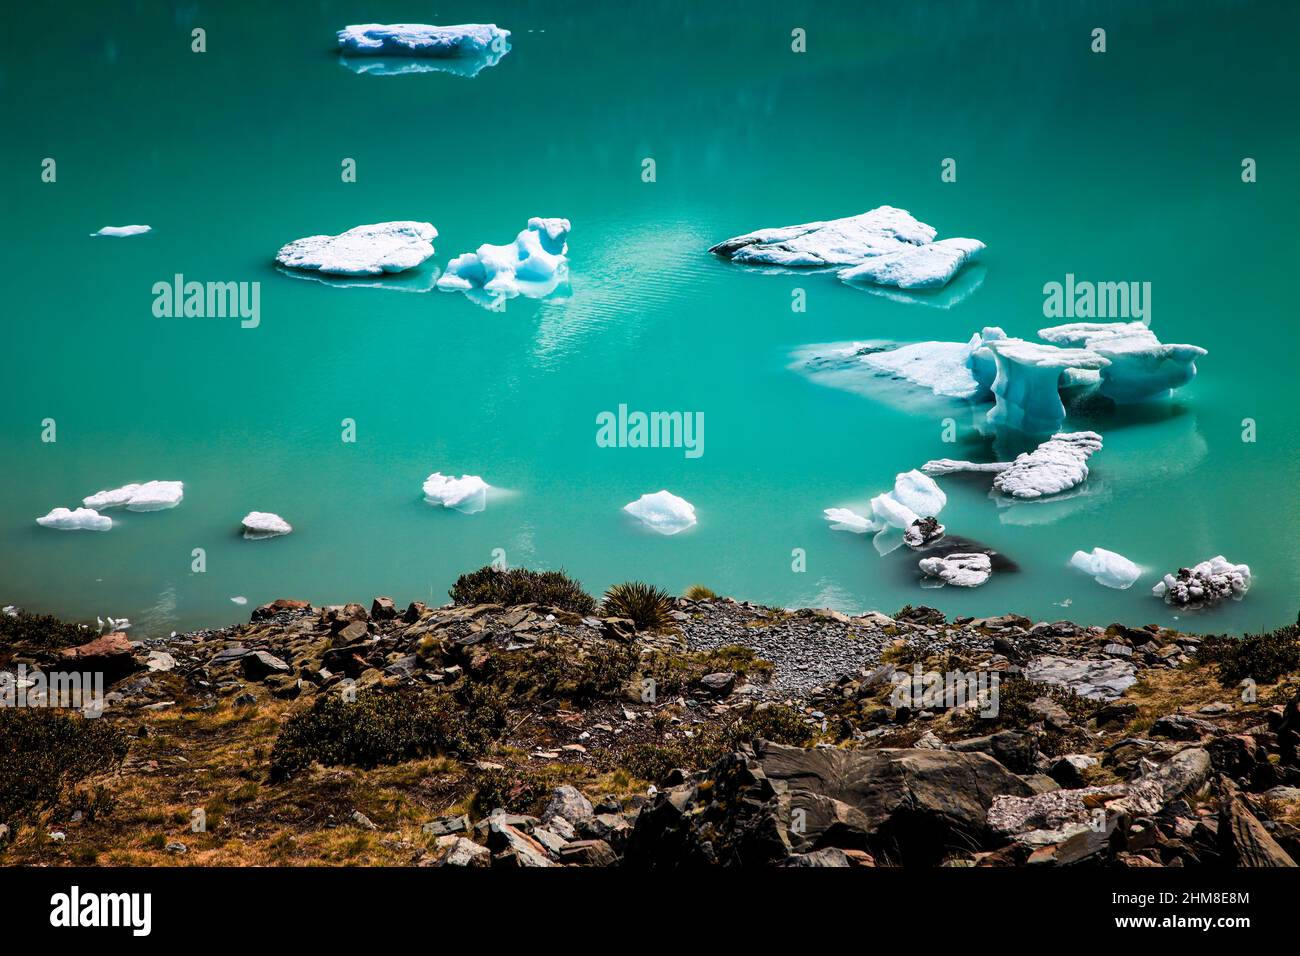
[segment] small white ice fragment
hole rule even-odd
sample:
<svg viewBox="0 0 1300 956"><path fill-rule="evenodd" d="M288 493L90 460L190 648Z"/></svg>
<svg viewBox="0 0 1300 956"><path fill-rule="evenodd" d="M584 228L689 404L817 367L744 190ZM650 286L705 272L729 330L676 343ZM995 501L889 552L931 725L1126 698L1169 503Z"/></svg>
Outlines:
<svg viewBox="0 0 1300 956"><path fill-rule="evenodd" d="M415 221L393 221L357 226L337 235L316 235L298 239L283 246L276 255L275 262L283 267L340 275L371 275L400 272L415 268L434 254L433 240L439 234L431 223Z"/></svg>
<svg viewBox="0 0 1300 956"><path fill-rule="evenodd" d="M113 525L110 517L101 515L95 510L87 508L78 508L74 510L60 507L52 510L46 515L36 519L38 525L59 530L78 530L109 531Z"/></svg>
<svg viewBox="0 0 1300 956"><path fill-rule="evenodd" d="M1071 566L1091 576L1100 584L1110 588L1123 590L1132 586L1141 574L1141 568L1130 560L1119 554L1102 548L1094 548L1091 552L1079 550L1074 553L1070 561Z"/></svg>
<svg viewBox="0 0 1300 956"><path fill-rule="evenodd" d="M489 487L478 475L463 475L459 478L443 475L437 471L428 477L423 485L423 492L427 502L460 511L466 514L473 514L483 511L486 506L486 494Z"/></svg>
<svg viewBox="0 0 1300 956"><path fill-rule="evenodd" d="M695 507L684 499L664 490L655 493L642 495L639 499L624 506L623 510L634 516L652 530L665 535L676 534L696 524Z"/></svg>
<svg viewBox="0 0 1300 956"><path fill-rule="evenodd" d="M92 237L129 237L144 234L151 231L151 226L136 224L135 225L117 226L106 226L91 234Z"/></svg>
<svg viewBox="0 0 1300 956"><path fill-rule="evenodd" d="M253 540L290 534L293 529L286 521L276 514L254 511L249 513L242 519L243 535L245 539Z"/></svg>
<svg viewBox="0 0 1300 956"><path fill-rule="evenodd" d="M918 563L920 570L929 577L937 577L946 584L961 587L975 587L984 584L992 574L991 560L987 554L979 553L954 553L943 557L922 558Z"/></svg>

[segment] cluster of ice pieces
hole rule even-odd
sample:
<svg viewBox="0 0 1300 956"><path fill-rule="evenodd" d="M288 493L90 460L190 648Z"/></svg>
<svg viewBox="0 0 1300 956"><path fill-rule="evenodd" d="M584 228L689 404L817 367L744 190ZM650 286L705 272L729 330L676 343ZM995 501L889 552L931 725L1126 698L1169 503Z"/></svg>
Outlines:
<svg viewBox="0 0 1300 956"><path fill-rule="evenodd" d="M1104 358L1108 363L1100 371L1099 393L1118 403L1135 403L1166 397L1174 390L1190 382L1196 374L1195 360L1208 352L1196 345L1161 343L1153 332L1141 322L1115 323L1081 322L1041 329L1038 334L1046 342L1067 346L1081 346Z"/></svg>
<svg viewBox="0 0 1300 956"><path fill-rule="evenodd" d="M1232 564L1221 554L1190 568L1180 568L1176 574L1166 574L1161 582L1155 585L1152 590L1153 596L1162 597L1167 604L1193 607L1214 605L1228 598L1239 600L1250 588L1252 580L1250 568L1245 564Z"/></svg>
<svg viewBox="0 0 1300 956"><path fill-rule="evenodd" d="M83 499L83 505L88 509L103 510L119 507L135 512L149 512L173 508L180 504L183 498L184 484L180 481L150 481L145 483L129 484L110 490L102 490Z"/></svg>
<svg viewBox="0 0 1300 956"><path fill-rule="evenodd" d="M151 232L151 226L138 224L122 226L106 226L91 234L92 237L128 237L145 234Z"/></svg>
<svg viewBox="0 0 1300 956"><path fill-rule="evenodd" d="M665 490L661 490L655 493L643 495L635 501L624 506L623 510L639 520L650 529L665 535L674 535L696 524L696 516L694 506L684 499Z"/></svg>
<svg viewBox="0 0 1300 956"><path fill-rule="evenodd" d="M976 587L986 583L992 573L992 563L989 555L982 553L952 553L945 556L922 558L918 563L920 570L928 577L938 578L942 583L960 587Z"/></svg>
<svg viewBox="0 0 1300 956"><path fill-rule="evenodd" d="M1059 494L1080 484L1089 476L1087 462L1091 455L1102 448L1102 437L1094 431L1057 433L1030 452L1022 453L1012 462L979 463L952 459L931 460L922 466L922 471L929 475L941 475L962 472L979 472L994 473L993 486L1010 497L1021 499L1034 499Z"/></svg>
<svg viewBox="0 0 1300 956"><path fill-rule="evenodd" d="M839 277L846 282L863 282L906 289L942 288L965 263L974 261L985 247L979 240L954 238L935 242L936 229L915 219L908 211L889 206L881 206L862 214L833 220L762 229L722 241L711 248L710 252L740 264L798 268L840 267Z"/></svg>
<svg viewBox="0 0 1300 956"><path fill-rule="evenodd" d="M473 514L483 511L486 506L486 497L489 486L481 477L473 475L463 475L459 478L443 475L439 471L428 476L422 487L426 502L469 514Z"/></svg>
<svg viewBox="0 0 1300 956"><path fill-rule="evenodd" d="M1141 568L1136 564L1122 555L1096 546L1091 552L1079 550L1074 553L1069 563L1073 567L1091 576L1100 584L1110 588L1124 590L1132 586L1141 575Z"/></svg>
<svg viewBox="0 0 1300 956"><path fill-rule="evenodd" d="M317 235L298 239L283 246L276 255L277 264L289 268L348 276L372 275L401 272L416 267L434 254L432 240L439 234L431 223L416 221L394 221L357 226L338 235Z"/></svg>
<svg viewBox="0 0 1300 956"><path fill-rule="evenodd" d="M475 252L462 254L452 259L437 283L438 288L447 291L469 291L480 290L491 297L512 298L521 294L531 298L540 298L553 292L567 277L567 238L571 225L568 219L532 217L512 243L502 245L482 244Z"/></svg>
<svg viewBox="0 0 1300 956"><path fill-rule="evenodd" d="M343 64L356 72L384 75L439 71L472 77L486 67L493 66L510 50L510 32L491 24L466 24L446 26L423 24L362 24L348 26L337 33Z"/></svg>
<svg viewBox="0 0 1300 956"><path fill-rule="evenodd" d="M292 527L279 515L272 513L254 511L249 513L242 519L243 537L250 540L262 539L286 535L292 532Z"/></svg>
<svg viewBox="0 0 1300 956"><path fill-rule="evenodd" d="M845 508L828 508L823 511L833 530L857 533L883 532L892 529L905 532L904 539L911 547L917 547L937 536L929 526L913 528L920 519L937 515L947 503L946 495L931 478L916 470L897 474L894 488L871 499L869 517ZM936 523L939 534L943 528Z"/></svg>

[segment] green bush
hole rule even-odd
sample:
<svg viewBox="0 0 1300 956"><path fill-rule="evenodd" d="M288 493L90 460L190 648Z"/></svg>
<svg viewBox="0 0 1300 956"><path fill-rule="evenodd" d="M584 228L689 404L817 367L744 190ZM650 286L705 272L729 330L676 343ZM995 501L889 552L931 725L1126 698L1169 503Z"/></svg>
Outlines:
<svg viewBox="0 0 1300 956"><path fill-rule="evenodd" d="M478 756L505 730L506 710L492 690L472 685L459 693L437 692L426 693L365 691L350 703L337 693L321 695L310 708L292 715L280 730L271 753L271 779L282 780L316 762L326 766L347 765L369 768L453 752L463 756Z"/></svg>
<svg viewBox="0 0 1300 956"><path fill-rule="evenodd" d="M1224 635L1207 636L1199 646L1198 659L1216 666L1218 679L1226 686L1234 686L1248 678L1260 683L1270 683L1287 674L1300 671L1300 624L1292 624L1262 634L1247 634L1240 638Z"/></svg>
<svg viewBox="0 0 1300 956"><path fill-rule="evenodd" d="M801 712L786 705L773 704L769 706L746 708L721 725L707 726L691 738L676 740L662 744L643 743L627 748L618 759L618 765L640 779L658 783L673 769L705 770L741 744L761 739L794 746L806 746L815 739L816 731L805 719Z"/></svg>
<svg viewBox="0 0 1300 956"><path fill-rule="evenodd" d="M671 595L663 589L638 581L614 585L604 594L603 605L609 615L631 619L638 630L656 630L665 628L673 622L669 614L673 609L673 600Z"/></svg>
<svg viewBox="0 0 1300 956"><path fill-rule="evenodd" d="M580 614L590 614L595 608L595 600L583 590L581 584L561 571L538 572L520 568L501 571L487 566L460 576L448 592L454 603L464 605L495 603L507 606L532 603L558 608Z"/></svg>
<svg viewBox="0 0 1300 956"><path fill-rule="evenodd" d="M84 625L64 622L52 615L34 615L23 612L12 615L0 614L0 645L21 645L35 649L53 649L86 643L97 636L94 629Z"/></svg>
<svg viewBox="0 0 1300 956"><path fill-rule="evenodd" d="M477 679L496 687L516 704L531 701L564 700L583 706L596 700L618 697L638 669L639 656L635 647L611 642L591 642L570 645L551 638L543 638L536 647L512 653L498 653L490 657Z"/></svg>
<svg viewBox="0 0 1300 956"><path fill-rule="evenodd" d="M116 769L125 758L130 743L127 735L101 718L91 719L54 710L4 707L0 709L0 821L12 823L32 816L50 808L60 801L65 790L90 776Z"/></svg>

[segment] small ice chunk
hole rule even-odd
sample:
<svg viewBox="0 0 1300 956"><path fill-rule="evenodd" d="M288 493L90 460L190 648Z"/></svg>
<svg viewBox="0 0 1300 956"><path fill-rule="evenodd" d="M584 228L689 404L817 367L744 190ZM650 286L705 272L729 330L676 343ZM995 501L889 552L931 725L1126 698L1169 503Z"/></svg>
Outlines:
<svg viewBox="0 0 1300 956"><path fill-rule="evenodd" d="M908 211L885 205L859 215L826 221L817 221L791 226L762 229L726 240L713 246L710 252L739 263L791 267L851 266L871 257L898 252L933 241L937 232L934 228L917 220Z"/></svg>
<svg viewBox="0 0 1300 956"><path fill-rule="evenodd" d="M432 241L438 234L433 224L417 221L394 221L357 226L338 235L316 235L298 239L283 246L276 255L276 263L284 267L341 275L371 275L400 272L415 268L435 253Z"/></svg>
<svg viewBox="0 0 1300 956"><path fill-rule="evenodd" d="M1140 566L1119 554L1096 546L1091 552L1079 550L1074 553L1070 561L1071 566L1093 577L1098 583L1110 588L1124 590L1132 586L1141 574Z"/></svg>
<svg viewBox="0 0 1300 956"><path fill-rule="evenodd" d="M151 231L151 226L135 224L123 226L106 226L91 234L92 237L128 237L145 234Z"/></svg>
<svg viewBox="0 0 1300 956"><path fill-rule="evenodd" d="M486 508L486 494L490 486L477 475L463 475L459 478L443 475L438 471L428 476L422 487L426 502L470 514L481 512Z"/></svg>
<svg viewBox="0 0 1300 956"><path fill-rule="evenodd" d="M85 507L100 510L123 507L135 512L146 512L169 509L177 506L183 499L183 481L150 481L145 483L129 484L112 490L102 490L82 500Z"/></svg>
<svg viewBox="0 0 1300 956"><path fill-rule="evenodd" d="M571 225L568 219L533 217L512 243L503 245L482 244L476 252L462 254L452 259L437 283L438 288L447 291L481 290L489 295L512 298L521 294L531 298L540 298L553 292L567 276L567 238Z"/></svg>
<svg viewBox="0 0 1300 956"><path fill-rule="evenodd" d="M248 601L247 597L240 595L242 596L234 596L230 598L231 602L241 606L246 605Z"/></svg>
<svg viewBox="0 0 1300 956"><path fill-rule="evenodd" d="M975 587L984 584L992 574L992 563L988 555L983 553L953 553L942 557L921 558L917 565L926 576L939 578L943 583L960 587Z"/></svg>
<svg viewBox="0 0 1300 956"><path fill-rule="evenodd" d="M507 50L510 31L499 28L494 24L466 24L443 26L424 24L372 24L348 25L337 33L339 49L348 55L450 58L472 58L495 52L499 54Z"/></svg>
<svg viewBox="0 0 1300 956"><path fill-rule="evenodd" d="M950 238L872 257L859 264L840 271L839 278L847 282L862 282L905 289L927 289L943 287L967 262L974 262L986 245L979 240L963 238Z"/></svg>
<svg viewBox="0 0 1300 956"><path fill-rule="evenodd" d="M1167 604L1190 607L1211 606L1229 598L1240 600L1251 586L1252 578L1249 566L1245 564L1232 564L1222 554L1189 568L1180 568L1176 574L1166 574L1161 582L1155 585L1152 590L1153 596L1162 597Z"/></svg>
<svg viewBox="0 0 1300 956"><path fill-rule="evenodd" d="M946 495L932 479L920 471L916 469L897 475L894 489L892 493L895 500L921 517L937 515L946 505Z"/></svg>
<svg viewBox="0 0 1300 956"><path fill-rule="evenodd" d="M1063 348L1015 339L1005 339L988 343L996 364L996 376L992 386L995 402L987 417L992 425L1030 435L1051 435L1065 420L1065 410L1058 391L1062 375L1068 369L1103 369L1110 361L1091 349Z"/></svg>
<svg viewBox="0 0 1300 956"><path fill-rule="evenodd" d="M266 538L290 534L293 528L277 514L254 511L249 513L242 519L243 537L250 540Z"/></svg>
<svg viewBox="0 0 1300 956"><path fill-rule="evenodd" d="M52 510L46 515L36 519L38 525L59 530L78 530L109 531L112 526L112 518L101 515L95 510L88 508L78 508L74 510L59 507Z"/></svg>
<svg viewBox="0 0 1300 956"><path fill-rule="evenodd" d="M829 508L824 510L824 514L827 520L832 521L831 530L844 531L860 534L878 531L880 527L878 523L849 509L841 508Z"/></svg>
<svg viewBox="0 0 1300 956"><path fill-rule="evenodd" d="M653 530L665 535L676 534L696 524L695 507L685 500L663 489L652 494L645 494L635 501L625 505L623 509Z"/></svg>

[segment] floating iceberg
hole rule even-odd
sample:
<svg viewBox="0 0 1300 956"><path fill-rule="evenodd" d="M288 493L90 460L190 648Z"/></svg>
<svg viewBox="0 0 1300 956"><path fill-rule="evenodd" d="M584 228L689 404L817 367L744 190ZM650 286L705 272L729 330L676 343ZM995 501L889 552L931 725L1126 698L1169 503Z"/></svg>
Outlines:
<svg viewBox="0 0 1300 956"><path fill-rule="evenodd" d="M532 217L513 243L502 245L482 244L475 253L465 253L452 259L437 283L438 288L447 291L464 291L479 290L497 297L512 298L521 294L531 298L540 298L553 292L567 277L567 238L571 225L568 219Z"/></svg>
<svg viewBox="0 0 1300 956"><path fill-rule="evenodd" d="M420 24L375 24L349 25L337 33L339 49L346 54L357 56L396 56L452 59L457 58L474 58L495 53L498 58L509 50L508 42L510 31L498 28L495 24L466 24L447 26Z"/></svg>
<svg viewBox="0 0 1300 956"><path fill-rule="evenodd" d="M946 504L946 496L933 480L918 470L897 474L894 489L876 496L870 500L870 518L844 508L825 508L824 515L831 523L831 530L856 533L881 532L891 529L906 532L922 517L934 517Z"/></svg>
<svg viewBox="0 0 1300 956"><path fill-rule="evenodd" d="M432 242L438 233L431 223L414 221L394 221L354 227L338 235L315 235L296 240L282 247L276 255L277 264L291 268L341 275L371 275L400 272L417 267L434 253Z"/></svg>
<svg viewBox="0 0 1300 956"><path fill-rule="evenodd" d="M975 587L984 584L992 574L992 562L988 554L981 553L954 553L941 557L921 558L917 565L927 577L937 577L945 584L961 587Z"/></svg>
<svg viewBox="0 0 1300 956"><path fill-rule="evenodd" d="M1228 598L1240 600L1251 586L1252 578L1249 566L1244 564L1233 564L1220 554L1191 568L1180 568L1176 574L1166 574L1161 582L1155 585L1152 590L1153 596L1162 597L1167 604L1190 607L1212 606Z"/></svg>
<svg viewBox="0 0 1300 956"><path fill-rule="evenodd" d="M1100 371L1100 393L1118 403L1137 403L1167 397L1173 390L1190 382L1196 375L1195 361L1208 351L1196 345L1163 343L1141 322L1115 323L1098 323L1082 322L1041 329L1038 334L1044 340L1055 344L1083 346L1108 360L1109 364Z"/></svg>
<svg viewBox="0 0 1300 956"><path fill-rule="evenodd" d="M435 472L428 477L423 485L423 492L427 502L470 514L481 512L486 508L486 494L489 487L479 476L463 475L458 479Z"/></svg>
<svg viewBox="0 0 1300 956"><path fill-rule="evenodd" d="M1097 370L1108 366L1110 361L1091 349L1063 348L1015 339L1003 339L987 343L995 359L996 375L992 387L996 405L988 412L988 421L997 427L1031 435L1051 435L1065 421L1065 410L1058 391L1062 374L1069 369Z"/></svg>
<svg viewBox="0 0 1300 956"><path fill-rule="evenodd" d="M995 362L989 343L1007 338L1002 328L986 327L965 343L941 342L922 342L889 349L866 352L860 359L863 364L895 375L912 383L929 389L937 395L962 399L981 400L989 395L996 371Z"/></svg>
<svg viewBox="0 0 1300 956"><path fill-rule="evenodd" d="M952 238L873 257L858 265L839 271L839 279L848 282L862 282L905 289L929 289L943 287L966 263L975 261L985 247L984 243L976 239Z"/></svg>
<svg viewBox="0 0 1300 956"><path fill-rule="evenodd" d="M1033 499L1059 494L1082 483L1088 476L1087 460L1102 447L1102 437L1094 432L1058 433L1032 451L1020 454L1014 461L983 463L950 459L931 460L921 467L927 475L941 475L961 472L994 473L994 487L1005 494L1018 499Z"/></svg>
<svg viewBox="0 0 1300 956"><path fill-rule="evenodd" d="M38 525L59 530L76 530L109 531L113 525L110 517L101 515L95 510L87 508L78 508L74 510L60 507L52 510L46 515L36 519Z"/></svg>
<svg viewBox="0 0 1300 956"><path fill-rule="evenodd" d="M243 537L251 540L267 538L289 534L293 529L285 520L276 514L253 511L249 513L242 519Z"/></svg>
<svg viewBox="0 0 1300 956"><path fill-rule="evenodd" d="M183 481L150 481L144 483L127 485L111 490L103 490L83 499L83 503L86 508L102 510L118 507L124 507L133 512L148 512L175 508L183 499Z"/></svg>
<svg viewBox="0 0 1300 956"><path fill-rule="evenodd" d="M91 234L92 237L128 237L145 234L151 232L151 226L138 224L122 226L106 226Z"/></svg>
<svg viewBox="0 0 1300 956"><path fill-rule="evenodd" d="M847 267L838 273L842 280L911 289L942 287L966 262L974 260L985 244L973 239L951 239L934 242L936 229L915 219L908 211L884 205L857 216L759 230L725 240L711 247L710 252L741 264L792 268Z"/></svg>
<svg viewBox="0 0 1300 956"><path fill-rule="evenodd" d="M1141 574L1141 568L1130 560L1114 552L1095 547L1090 553L1080 550L1074 553L1069 563L1073 567L1093 577L1098 583L1110 588L1124 590L1132 586Z"/></svg>
<svg viewBox="0 0 1300 956"><path fill-rule="evenodd" d="M624 506L623 510L627 512L655 531L665 535L676 534L696 524L695 507L685 500L664 490L655 493L642 495L639 499Z"/></svg>

